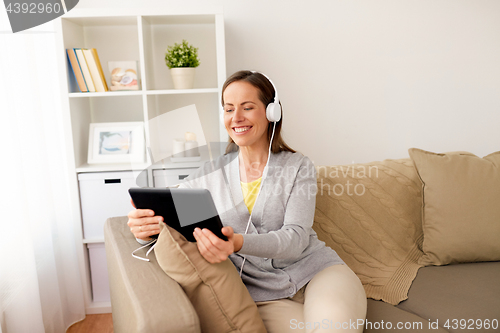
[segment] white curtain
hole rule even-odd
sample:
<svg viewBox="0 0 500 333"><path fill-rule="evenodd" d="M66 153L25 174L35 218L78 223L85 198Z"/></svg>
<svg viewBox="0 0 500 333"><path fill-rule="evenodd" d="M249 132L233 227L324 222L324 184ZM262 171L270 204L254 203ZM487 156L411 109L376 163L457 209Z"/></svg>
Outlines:
<svg viewBox="0 0 500 333"><path fill-rule="evenodd" d="M49 23L24 33L11 34L5 12L1 12L0 19L0 174L0 333L64 332L73 323L86 317L82 285L77 257L77 249L82 244L76 244L74 229L76 225L70 203L67 162L69 158L65 150L60 92L57 71L54 25Z"/></svg>

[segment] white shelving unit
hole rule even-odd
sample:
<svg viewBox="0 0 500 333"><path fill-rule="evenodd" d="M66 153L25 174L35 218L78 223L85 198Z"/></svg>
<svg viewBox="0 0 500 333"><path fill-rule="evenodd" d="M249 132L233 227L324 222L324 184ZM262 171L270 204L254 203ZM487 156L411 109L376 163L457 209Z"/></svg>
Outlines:
<svg viewBox="0 0 500 333"><path fill-rule="evenodd" d="M203 153L201 162L185 163L170 163L168 159L152 165L151 156L146 153L145 162L136 164L87 165L89 123L143 121L145 125L145 145L150 148L152 134L148 125L150 120L167 112L192 104L196 105L205 136L207 142L227 142L227 133L219 121L220 102L222 85L226 78L224 28L222 11L176 12L161 9L153 11L121 10L84 10L74 9L56 21L57 28L59 75L62 85L61 91L67 142L67 150L74 159L69 162L69 182L72 189L72 198L77 242L81 245L79 252L80 267L86 295L86 309L88 314L111 312L110 302L95 302L92 298L92 283L87 245L103 243L103 238L84 239L81 204L78 180L78 174L131 171L137 174L146 169L148 186L153 187L153 171L175 169L178 174L180 169L193 170L209 158ZM67 48L96 48L101 62L108 86L110 86L110 76L108 70L108 61L137 60L140 91L83 93L79 91L66 56ZM184 39L199 49L200 66L196 70L194 89L175 90L164 57L167 46Z"/></svg>

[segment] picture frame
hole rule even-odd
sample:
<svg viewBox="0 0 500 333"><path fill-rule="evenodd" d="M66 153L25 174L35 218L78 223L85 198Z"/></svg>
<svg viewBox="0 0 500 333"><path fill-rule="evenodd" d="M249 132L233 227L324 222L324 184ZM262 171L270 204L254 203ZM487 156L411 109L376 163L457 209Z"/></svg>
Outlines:
<svg viewBox="0 0 500 333"><path fill-rule="evenodd" d="M88 164L126 163L143 163L145 151L144 126L144 122L114 122L110 123L91 123L89 127L88 160Z"/></svg>

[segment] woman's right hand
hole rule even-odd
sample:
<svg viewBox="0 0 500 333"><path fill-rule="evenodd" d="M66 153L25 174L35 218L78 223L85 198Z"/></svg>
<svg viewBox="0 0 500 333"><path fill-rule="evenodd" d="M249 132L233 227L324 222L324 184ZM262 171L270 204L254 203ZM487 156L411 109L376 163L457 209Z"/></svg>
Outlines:
<svg viewBox="0 0 500 333"><path fill-rule="evenodd" d="M154 235L159 234L160 231L159 222L164 220L161 216L154 216L154 212L149 209L136 209L129 212L128 217L129 219L127 223L131 231L135 237L142 240L147 241L151 240L150 236ZM135 208L133 201L131 200L132 204Z"/></svg>

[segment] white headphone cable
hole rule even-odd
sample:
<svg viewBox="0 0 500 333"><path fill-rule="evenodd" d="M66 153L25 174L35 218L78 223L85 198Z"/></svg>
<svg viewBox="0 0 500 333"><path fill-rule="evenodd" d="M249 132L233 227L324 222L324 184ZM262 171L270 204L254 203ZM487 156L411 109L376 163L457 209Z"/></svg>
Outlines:
<svg viewBox="0 0 500 333"><path fill-rule="evenodd" d="M260 185L259 189L255 202L256 203L261 192L262 186L264 180L267 176L267 172L270 158L271 154L271 149L274 135L275 131L276 122L274 122L272 135L271 137L268 154L268 159L264 168L263 172L263 176ZM239 275L241 279L241 277L243 268L246 260L246 256L243 256L243 261L240 270ZM246 235L248 231L250 223L251 223L251 213L246 227L245 234Z"/></svg>
<svg viewBox="0 0 500 333"><path fill-rule="evenodd" d="M145 258L135 255L136 252L148 246L153 245L147 252L146 254L146 258L154 248L156 244L157 239L153 239L153 240L142 246L138 248L132 252L132 255L134 258L149 262L150 261L149 259Z"/></svg>

